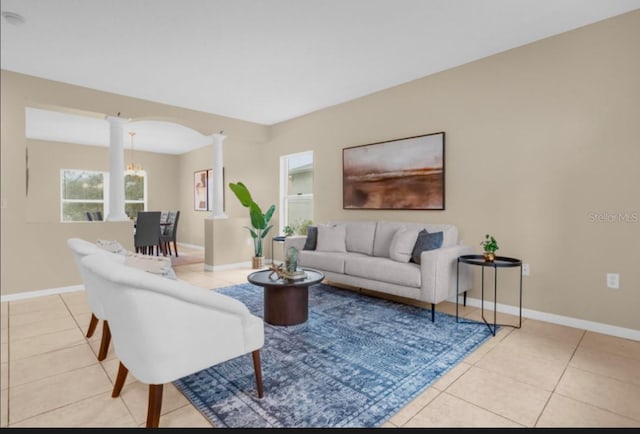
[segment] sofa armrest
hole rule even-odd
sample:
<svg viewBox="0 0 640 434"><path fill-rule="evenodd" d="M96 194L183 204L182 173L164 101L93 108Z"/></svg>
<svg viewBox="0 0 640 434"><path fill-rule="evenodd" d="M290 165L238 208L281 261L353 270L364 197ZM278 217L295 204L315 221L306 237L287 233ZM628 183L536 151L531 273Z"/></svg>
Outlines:
<svg viewBox="0 0 640 434"><path fill-rule="evenodd" d="M473 248L470 246L460 244L452 246L422 252L421 257L421 274L422 288L424 300L436 304L441 302L450 298L455 298L456 294L457 259L459 256L474 253ZM471 289L472 284L472 277L470 267L460 267L459 284L459 294Z"/></svg>
<svg viewBox="0 0 640 434"><path fill-rule="evenodd" d="M289 247L295 247L298 251L303 250L306 241L307 235L293 235L285 237L284 245L284 249L285 255Z"/></svg>

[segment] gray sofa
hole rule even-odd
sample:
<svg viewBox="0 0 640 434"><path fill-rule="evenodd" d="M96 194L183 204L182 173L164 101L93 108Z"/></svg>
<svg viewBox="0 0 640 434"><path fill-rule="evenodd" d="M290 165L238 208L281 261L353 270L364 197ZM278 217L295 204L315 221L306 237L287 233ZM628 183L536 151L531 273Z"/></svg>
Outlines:
<svg viewBox="0 0 640 434"><path fill-rule="evenodd" d="M456 297L456 272L458 256L475 253L471 247L459 243L457 229L454 225L385 221L337 221L317 226L316 250L306 250L307 236L291 236L285 238L285 252L292 246L298 250L298 266L320 270L325 276L325 281L366 289L431 303L433 322L435 313L435 304ZM432 235L442 231L442 246L426 251L414 252L416 240L423 229ZM472 284L471 267L460 267L459 294L468 291Z"/></svg>

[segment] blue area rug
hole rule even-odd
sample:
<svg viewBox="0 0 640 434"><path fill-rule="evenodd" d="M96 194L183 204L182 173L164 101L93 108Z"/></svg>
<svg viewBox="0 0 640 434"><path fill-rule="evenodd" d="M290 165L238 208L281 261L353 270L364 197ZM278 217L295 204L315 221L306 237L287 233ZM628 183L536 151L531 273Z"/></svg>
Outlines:
<svg viewBox="0 0 640 434"><path fill-rule="evenodd" d="M289 327L265 325L265 344L261 351L264 391L263 399L258 399L251 354L236 358L178 380L173 384L217 427L378 427L492 335L484 324L475 322L456 323L455 316L437 312L434 324L428 310L368 296L319 283L309 288L309 319L306 323ZM247 283L217 290L245 303L251 312L263 318L263 288Z"/></svg>

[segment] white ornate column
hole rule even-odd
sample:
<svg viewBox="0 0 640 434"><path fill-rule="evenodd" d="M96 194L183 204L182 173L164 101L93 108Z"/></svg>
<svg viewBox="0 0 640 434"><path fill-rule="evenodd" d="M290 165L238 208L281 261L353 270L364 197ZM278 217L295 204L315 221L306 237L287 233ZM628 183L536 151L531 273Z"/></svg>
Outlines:
<svg viewBox="0 0 640 434"><path fill-rule="evenodd" d="M213 172L213 180L212 184L213 194L213 207L211 217L213 219L228 218L224 212L223 199L224 198L223 193L224 188L223 181L223 141L227 137L220 133L216 133L211 135L213 147L213 162L212 166Z"/></svg>
<svg viewBox="0 0 640 434"><path fill-rule="evenodd" d="M129 219L125 212L124 168L124 151L123 147L124 137L124 126L129 120L119 117L107 116L106 118L109 123L110 137L110 149L109 153L110 159L109 184L109 213L105 220L109 221L125 221Z"/></svg>

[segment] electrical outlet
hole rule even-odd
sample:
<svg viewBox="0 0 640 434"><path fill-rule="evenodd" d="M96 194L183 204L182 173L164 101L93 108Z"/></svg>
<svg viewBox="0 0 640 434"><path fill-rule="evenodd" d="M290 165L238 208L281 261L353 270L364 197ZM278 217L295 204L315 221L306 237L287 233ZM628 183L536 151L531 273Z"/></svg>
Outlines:
<svg viewBox="0 0 640 434"><path fill-rule="evenodd" d="M522 265L522 275L525 276L529 276L530 274L530 268L529 264L526 264L526 263Z"/></svg>
<svg viewBox="0 0 640 434"><path fill-rule="evenodd" d="M610 288L615 289L619 289L619 277L620 279L619 273L607 273L607 287Z"/></svg>

